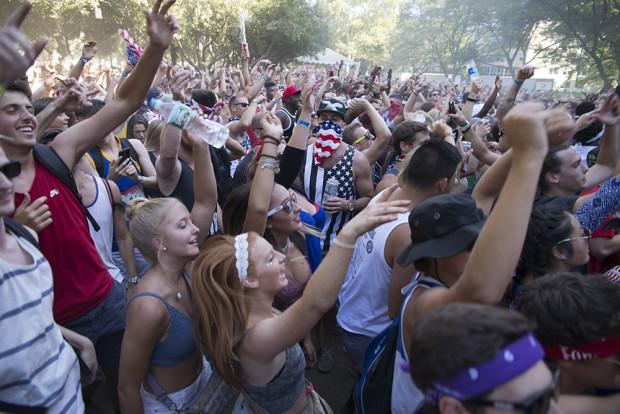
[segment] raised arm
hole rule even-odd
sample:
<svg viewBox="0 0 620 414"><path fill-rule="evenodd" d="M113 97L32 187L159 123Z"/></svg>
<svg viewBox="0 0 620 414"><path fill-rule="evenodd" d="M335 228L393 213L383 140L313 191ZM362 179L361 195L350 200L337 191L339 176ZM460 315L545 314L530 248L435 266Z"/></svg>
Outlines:
<svg viewBox="0 0 620 414"><path fill-rule="evenodd" d="M504 119L503 123L508 138L512 145L513 160L505 183L495 206L487 220L476 242L460 279L449 289L433 289L419 298L413 312L415 321L428 312L451 302L475 302L489 304L497 304L501 299L511 279L523 246L540 173L548 145L544 123L547 115L540 104L523 104L515 107Z"/></svg>
<svg viewBox="0 0 620 414"><path fill-rule="evenodd" d="M261 158L257 162L257 167L250 192L248 206L243 228L244 232L254 231L261 235L264 234L267 223L269 206L274 183L275 169L275 163L277 155L277 148L280 142L282 135L282 127L278 117L268 112L261 121L261 126L263 133L263 145Z"/></svg>
<svg viewBox="0 0 620 414"><path fill-rule="evenodd" d="M89 119L79 123L58 135L51 145L70 169L86 150L96 145L142 105L152 81L159 67L165 51L170 44L174 33L178 30L178 25L174 17L166 15L169 8L174 4L175 0L167 0L162 6L162 0L156 0L152 12L147 15L147 27L150 41L141 58L135 68L127 79L122 85L115 100L105 106L95 115Z"/></svg>
<svg viewBox="0 0 620 414"><path fill-rule="evenodd" d="M156 174L158 187L164 196L168 196L173 192L177 185L181 175L182 169L178 156L178 152L181 140L181 136L182 130L179 128L170 124L166 124L162 130L160 140L160 147L159 156L156 162Z"/></svg>
<svg viewBox="0 0 620 414"><path fill-rule="evenodd" d="M203 138L188 131L189 130L183 130L192 146L194 166L194 191L195 201L191 213L191 218L194 224L199 228L198 243L201 244L208 234L217 205L218 194L216 181L208 144Z"/></svg>
<svg viewBox="0 0 620 414"><path fill-rule="evenodd" d="M483 82L479 79L471 82L470 89L467 100L464 104L462 111L467 120L470 121L473 115L473 107L477 102L477 98L479 93L483 86Z"/></svg>
<svg viewBox="0 0 620 414"><path fill-rule="evenodd" d="M502 81L498 74L495 79L494 88L492 92L487 99L481 109L475 116L479 118L486 116L493 106L501 89L502 85Z"/></svg>
<svg viewBox="0 0 620 414"><path fill-rule="evenodd" d="M389 145L392 135L384 120L374 107L366 99L353 99L349 106L353 108L362 107L364 112L367 114L370 119L375 135L375 139L369 148L366 149L362 152L366 157L370 165L373 165L382 155Z"/></svg>
<svg viewBox="0 0 620 414"><path fill-rule="evenodd" d="M86 63L87 63L95 57L96 53L96 41L90 41L83 45L81 56L69 73L69 77L79 81L82 72Z"/></svg>
<svg viewBox="0 0 620 414"><path fill-rule="evenodd" d="M394 186L379 197L376 203L369 206L348 222L338 235L335 242L309 281L301 298L290 307L279 317L266 319L258 323L245 337L243 343L243 349L256 358L270 360L284 350L303 339L306 334L334 304L344 279L352 254L356 239L366 232L382 224L396 219L396 214L406 212L407 201L386 202L396 187Z"/></svg>
<svg viewBox="0 0 620 414"><path fill-rule="evenodd" d="M501 99L499 107L497 111L497 119L501 122L502 118L507 114L514 105L516 98L523 83L534 75L534 68L526 65L521 67L517 70L517 74L515 79L512 83L504 97Z"/></svg>
<svg viewBox="0 0 620 414"><path fill-rule="evenodd" d="M596 164L586 172L587 188L590 188L610 178L620 167L618 160L620 157L620 128L618 124L620 121L620 101L614 92L606 100L600 111L596 116L605 126L605 131L602 140Z"/></svg>

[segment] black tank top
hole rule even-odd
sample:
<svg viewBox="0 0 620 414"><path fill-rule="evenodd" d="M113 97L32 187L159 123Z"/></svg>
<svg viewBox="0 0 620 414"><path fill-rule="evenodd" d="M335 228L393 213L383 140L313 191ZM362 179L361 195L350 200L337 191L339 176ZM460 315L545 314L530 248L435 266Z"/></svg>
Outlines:
<svg viewBox="0 0 620 414"><path fill-rule="evenodd" d="M195 201L194 194L194 178L192 170L187 163L180 158L178 158L181 164L181 174L174 190L169 196L177 199L183 203L187 209L191 212ZM166 197L160 192L159 188L153 189L149 189L145 188L145 193L148 197L155 198ZM148 154L154 166L156 161L156 155L149 151Z"/></svg>

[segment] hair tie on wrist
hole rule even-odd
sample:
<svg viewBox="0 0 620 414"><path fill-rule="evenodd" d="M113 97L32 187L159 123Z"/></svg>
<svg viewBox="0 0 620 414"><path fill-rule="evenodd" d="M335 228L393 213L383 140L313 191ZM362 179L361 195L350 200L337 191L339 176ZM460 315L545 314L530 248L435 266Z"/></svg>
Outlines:
<svg viewBox="0 0 620 414"><path fill-rule="evenodd" d="M355 249L355 244L351 244L345 243L338 239L338 237L335 237L333 240L332 244L335 246L352 250Z"/></svg>

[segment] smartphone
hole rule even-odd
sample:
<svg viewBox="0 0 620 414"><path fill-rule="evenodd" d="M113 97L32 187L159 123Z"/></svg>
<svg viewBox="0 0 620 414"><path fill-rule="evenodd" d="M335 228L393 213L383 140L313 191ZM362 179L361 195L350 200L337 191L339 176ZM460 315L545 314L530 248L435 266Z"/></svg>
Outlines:
<svg viewBox="0 0 620 414"><path fill-rule="evenodd" d="M130 148L125 148L120 151L119 152L119 158L120 162L122 162L129 158L130 158Z"/></svg>
<svg viewBox="0 0 620 414"><path fill-rule="evenodd" d="M449 102L448 113L452 114L456 114L456 107L453 99Z"/></svg>

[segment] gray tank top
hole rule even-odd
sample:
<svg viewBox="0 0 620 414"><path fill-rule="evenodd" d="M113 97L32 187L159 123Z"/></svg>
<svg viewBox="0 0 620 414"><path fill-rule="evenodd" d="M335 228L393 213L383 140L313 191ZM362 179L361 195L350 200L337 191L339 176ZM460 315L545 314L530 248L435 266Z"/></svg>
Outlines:
<svg viewBox="0 0 620 414"><path fill-rule="evenodd" d="M291 408L297 400L304 389L305 385L304 375L306 363L303 351L298 343L286 350L286 358L284 366L276 376L267 384L263 386L256 386L245 384L244 388L248 396L253 400L255 404L271 414L280 414L285 412Z"/></svg>

